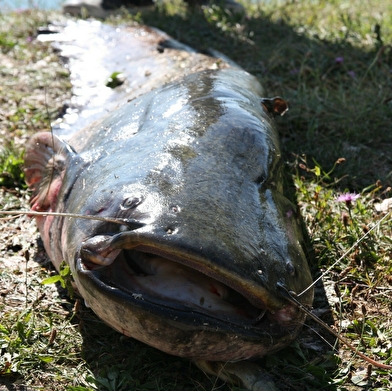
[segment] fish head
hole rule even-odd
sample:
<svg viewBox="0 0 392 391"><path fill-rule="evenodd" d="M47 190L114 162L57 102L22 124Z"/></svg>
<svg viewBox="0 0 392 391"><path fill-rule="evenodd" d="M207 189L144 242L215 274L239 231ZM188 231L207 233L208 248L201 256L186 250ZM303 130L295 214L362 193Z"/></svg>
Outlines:
<svg viewBox="0 0 392 391"><path fill-rule="evenodd" d="M279 286L298 293L310 283L304 250L298 239L298 228L292 204L267 194L263 200L266 217L261 224L270 230L257 241L251 236L255 234L247 225L243 208L240 221L234 221L228 228L226 219L216 218L216 208L212 205L203 209L205 220L195 224L197 205L184 202L168 202L151 192L143 198L139 189L138 196L125 196L118 206L121 211L118 215L125 222L121 225L102 222L92 222L78 221L77 231L89 227L88 232L75 250L73 273L80 293L98 315L118 331L172 354L198 359L230 361L263 355L287 345L297 334L305 315L280 295ZM311 304L312 292L300 299L306 306ZM276 208L277 204L285 209L283 217ZM130 208L126 213L124 207Z"/></svg>

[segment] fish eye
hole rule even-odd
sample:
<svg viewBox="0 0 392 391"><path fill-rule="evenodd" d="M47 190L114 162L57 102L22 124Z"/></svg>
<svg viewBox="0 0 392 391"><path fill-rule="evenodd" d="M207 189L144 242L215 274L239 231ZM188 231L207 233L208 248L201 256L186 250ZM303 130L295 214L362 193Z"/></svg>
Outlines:
<svg viewBox="0 0 392 391"><path fill-rule="evenodd" d="M291 276L294 276L295 274L295 268L293 264L289 261L287 261L286 265L286 269L287 273Z"/></svg>
<svg viewBox="0 0 392 391"><path fill-rule="evenodd" d="M121 205L122 209L130 209L134 208L139 205L142 201L143 200L139 197L128 197L124 199Z"/></svg>

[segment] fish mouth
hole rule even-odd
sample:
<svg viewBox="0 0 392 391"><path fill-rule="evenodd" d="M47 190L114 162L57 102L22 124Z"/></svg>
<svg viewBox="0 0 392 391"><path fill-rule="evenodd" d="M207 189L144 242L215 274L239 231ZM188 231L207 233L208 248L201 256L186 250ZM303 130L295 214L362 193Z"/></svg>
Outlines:
<svg viewBox="0 0 392 391"><path fill-rule="evenodd" d="M117 299L179 324L186 326L217 329L244 334L257 335L261 333L276 337L281 334L294 334L304 319L302 313L290 303L279 298L262 287L256 294L240 277L217 270L203 257L187 249L176 248L153 236L143 235L133 231L110 235L98 235L82 243L77 258L77 272L81 277Z"/></svg>

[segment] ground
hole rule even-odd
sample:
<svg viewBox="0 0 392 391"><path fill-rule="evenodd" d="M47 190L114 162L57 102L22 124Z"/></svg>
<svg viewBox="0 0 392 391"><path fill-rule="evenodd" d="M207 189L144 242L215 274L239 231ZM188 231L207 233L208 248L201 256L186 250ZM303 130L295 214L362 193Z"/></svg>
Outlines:
<svg viewBox="0 0 392 391"><path fill-rule="evenodd" d="M390 315L392 308L392 279L391 252L392 222L387 210L377 212L376 205L390 197L392 136L391 129L392 76L391 39L392 8L387 2L378 2L371 7L352 1L269 2L259 5L246 4L247 15L235 15L216 6L192 10L179 1L164 5L158 4L155 10L129 14L124 9L108 23L145 23L161 28L179 40L200 50L212 47L224 53L261 80L268 96L280 95L289 101L290 112L278 121L285 156L288 190L299 205L314 251L310 259L315 279L321 272L329 270L317 287L313 311L359 349L378 361L392 363L392 328ZM0 382L8 389L79 390L239 390L202 373L187 361L166 355L116 333L103 324L76 296L72 298L60 284L41 284L56 274L46 256L32 218L23 215L11 220L1 220L0 247ZM53 48L35 40L37 28L63 16L39 11L27 11L9 15L0 15L0 120L1 146L0 205L3 210L28 210L29 195L24 186L22 169L23 149L27 139L38 130L50 130L50 123L63 113L71 94L68 74ZM280 353L262 359L261 363L279 383L282 390L390 390L392 383L391 372L370 366L310 319L297 342ZM358 194L359 198L350 202L337 200L343 193ZM373 229L360 243L355 244L369 229Z"/></svg>

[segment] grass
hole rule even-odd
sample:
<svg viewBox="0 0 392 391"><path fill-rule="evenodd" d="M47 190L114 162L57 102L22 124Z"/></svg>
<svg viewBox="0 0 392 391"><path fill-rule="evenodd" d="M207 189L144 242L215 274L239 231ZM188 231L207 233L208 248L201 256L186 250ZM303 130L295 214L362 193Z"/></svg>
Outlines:
<svg viewBox="0 0 392 391"><path fill-rule="evenodd" d="M289 187L300 208L313 245L312 270L316 279L323 271L330 270L316 286L315 313L346 337L361 351L380 361L392 363L392 327L390 315L392 308L392 222L389 216L377 225L386 214L376 212L374 205L391 196L392 96L392 5L387 1L372 1L370 5L358 0L336 1L270 1L257 4L246 4L246 15L235 15L214 5L193 11L178 0L165 4L159 3L156 9L132 15L123 10L109 19L109 23L145 23L160 28L179 40L201 50L213 48L222 52L260 79L268 96L280 95L289 101L290 111L278 122L285 157ZM0 257L0 384L25 384L42 390L240 390L203 374L187 361L166 355L120 335L107 327L76 299L71 299L60 286L41 283L55 274L46 258L33 224L26 216L10 221L2 221ZM0 130L2 142L0 203L4 209L27 208L28 195L22 185L21 161L25 142L36 131L49 129L49 121L57 118L70 94L68 77L51 47L33 40L37 28L58 15L37 11L30 11L20 14L0 15ZM391 372L371 367L340 344L317 324L309 320L296 343L280 352L262 359L261 363L278 381L282 390L388 390L392 388ZM337 201L338 196L346 192L359 194L358 199L349 203ZM372 231L345 256L340 257L374 226Z"/></svg>

